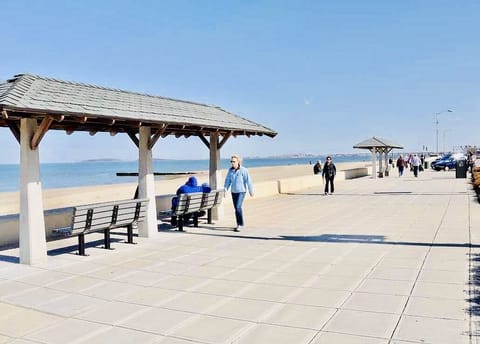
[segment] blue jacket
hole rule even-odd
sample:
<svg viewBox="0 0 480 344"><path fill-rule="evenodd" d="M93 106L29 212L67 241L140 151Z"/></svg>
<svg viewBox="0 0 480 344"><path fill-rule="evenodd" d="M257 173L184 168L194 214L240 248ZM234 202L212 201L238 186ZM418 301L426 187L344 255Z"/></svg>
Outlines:
<svg viewBox="0 0 480 344"><path fill-rule="evenodd" d="M225 180L224 187L227 192L231 185L231 193L244 193L248 190L249 193L252 197L253 193L253 185L247 168L240 166L238 170L231 168L229 169Z"/></svg>
<svg viewBox="0 0 480 344"><path fill-rule="evenodd" d="M211 190L207 183L201 184L203 185L198 185L198 183L196 177L192 176L191 176L186 183L178 188L176 192L177 196L176 196L172 198L171 202L172 206L172 210L175 210L178 204L178 195L182 194L200 192L209 193Z"/></svg>
<svg viewBox="0 0 480 344"><path fill-rule="evenodd" d="M207 193L211 191L211 188L207 185L206 184L198 185L198 182L196 178L197 177L191 176L185 184L178 188L176 194L178 195L186 193L202 192L206 192Z"/></svg>

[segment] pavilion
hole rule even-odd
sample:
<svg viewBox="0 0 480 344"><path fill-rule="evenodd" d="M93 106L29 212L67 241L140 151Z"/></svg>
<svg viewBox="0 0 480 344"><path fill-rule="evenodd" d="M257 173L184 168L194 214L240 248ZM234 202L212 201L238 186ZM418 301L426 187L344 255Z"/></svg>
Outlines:
<svg viewBox="0 0 480 344"><path fill-rule="evenodd" d="M99 132L107 132L112 135L127 134L139 150L138 197L150 199L146 220L139 227L139 236L150 237L157 231L154 179L152 163L152 149L159 139L170 135L187 138L191 136L198 137L210 151L209 180L212 190L221 187L220 162L220 150L229 138L244 135L248 137L265 135L273 138L278 134L271 129L224 110L216 106L132 92L86 84L65 81L29 74L19 74L0 84L0 127L8 127L20 145L20 207L19 236L20 262L26 264L36 264L46 260L47 255L39 155L39 147L43 137L50 130L63 130L68 136L76 131L89 132L91 136Z"/></svg>
<svg viewBox="0 0 480 344"><path fill-rule="evenodd" d="M353 148L364 149L368 149L372 154L372 178L377 178L376 163L376 158L377 152L379 155L379 175L383 177L384 170L382 164L382 154L384 155L385 165L385 170L387 167L387 156L390 151L395 148L398 149L403 149L404 147L390 140L373 136L373 137L365 140L353 146Z"/></svg>

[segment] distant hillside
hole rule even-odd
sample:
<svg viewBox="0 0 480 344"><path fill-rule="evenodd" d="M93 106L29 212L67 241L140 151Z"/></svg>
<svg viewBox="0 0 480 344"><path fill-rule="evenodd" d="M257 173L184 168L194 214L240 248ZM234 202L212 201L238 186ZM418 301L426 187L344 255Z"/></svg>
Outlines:
<svg viewBox="0 0 480 344"><path fill-rule="evenodd" d="M83 160L80 162L119 162L123 161L119 159L105 158L101 158L97 159L91 159Z"/></svg>

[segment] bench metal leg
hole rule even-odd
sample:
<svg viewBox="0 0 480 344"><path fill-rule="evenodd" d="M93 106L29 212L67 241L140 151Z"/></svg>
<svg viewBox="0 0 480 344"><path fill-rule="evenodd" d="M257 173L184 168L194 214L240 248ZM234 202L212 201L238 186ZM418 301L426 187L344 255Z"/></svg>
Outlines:
<svg viewBox="0 0 480 344"><path fill-rule="evenodd" d="M211 208L207 210L207 222L208 224L212 224L212 210Z"/></svg>
<svg viewBox="0 0 480 344"><path fill-rule="evenodd" d="M84 234L82 233L83 234L79 234L78 239L78 247L79 255L84 256L85 256L85 247Z"/></svg>
<svg viewBox="0 0 480 344"><path fill-rule="evenodd" d="M179 231L183 231L184 221L183 216L181 215L179 216L178 217L178 229Z"/></svg>
<svg viewBox="0 0 480 344"><path fill-rule="evenodd" d="M104 248L107 249L111 249L110 242L110 230L108 229L104 229Z"/></svg>
<svg viewBox="0 0 480 344"><path fill-rule="evenodd" d="M133 225L129 225L128 227L127 225L127 243L132 244L136 244L133 241Z"/></svg>
<svg viewBox="0 0 480 344"><path fill-rule="evenodd" d="M198 226L199 220L198 222L199 217L199 213L197 212L196 211L193 215L193 221L194 227L198 227Z"/></svg>

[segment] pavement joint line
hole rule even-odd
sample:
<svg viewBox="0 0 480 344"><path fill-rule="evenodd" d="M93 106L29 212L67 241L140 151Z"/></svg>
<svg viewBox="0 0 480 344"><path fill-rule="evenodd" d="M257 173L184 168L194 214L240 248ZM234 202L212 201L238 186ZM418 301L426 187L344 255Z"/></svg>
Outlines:
<svg viewBox="0 0 480 344"><path fill-rule="evenodd" d="M405 314L405 311L411 299L412 295L414 289L417 284L419 277L422 272L425 265L426 260L430 253L436 238L445 219L445 217L450 206L451 200L452 198L450 197L446 206L443 211L442 216L436 229L431 244L428 248L423 258L422 262L415 279L413 284L407 297L407 299L392 332L389 339L389 343L392 341L395 334L402 318Z"/></svg>

